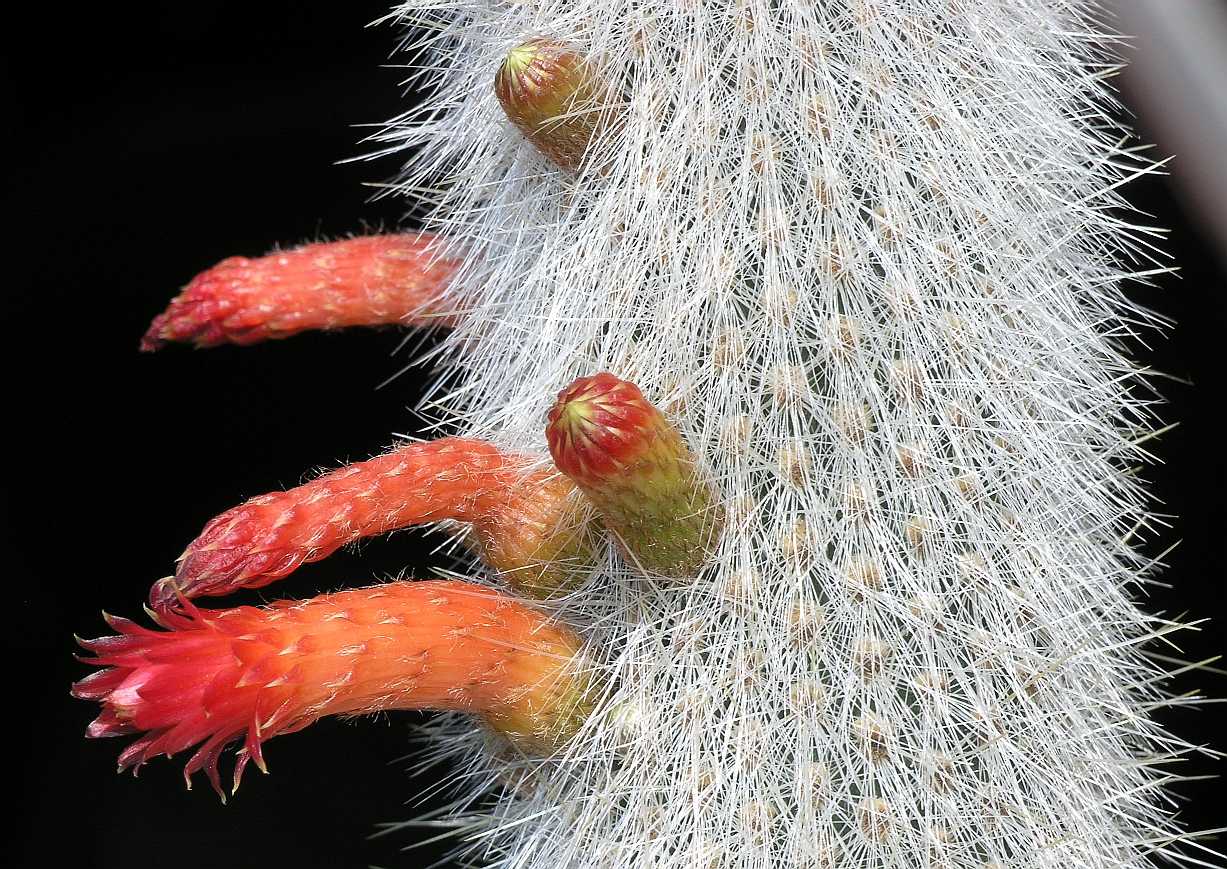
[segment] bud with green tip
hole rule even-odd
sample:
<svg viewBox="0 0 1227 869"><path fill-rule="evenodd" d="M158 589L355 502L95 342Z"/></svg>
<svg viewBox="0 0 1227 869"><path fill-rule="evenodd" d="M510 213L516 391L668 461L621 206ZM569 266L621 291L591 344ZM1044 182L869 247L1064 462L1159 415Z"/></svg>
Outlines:
<svg viewBox="0 0 1227 869"><path fill-rule="evenodd" d="M545 38L534 38L511 50L496 74L494 85L496 95L510 121L551 161L572 172L579 170L593 141L616 123L615 95L612 89L597 75L583 55L559 42Z"/></svg>
<svg viewBox="0 0 1227 869"><path fill-rule="evenodd" d="M606 372L577 380L561 392L548 416L547 439L555 463L597 507L633 562L651 572L677 578L694 576L705 564L723 526L723 513L712 487L701 477L693 456L679 433L633 384Z"/></svg>

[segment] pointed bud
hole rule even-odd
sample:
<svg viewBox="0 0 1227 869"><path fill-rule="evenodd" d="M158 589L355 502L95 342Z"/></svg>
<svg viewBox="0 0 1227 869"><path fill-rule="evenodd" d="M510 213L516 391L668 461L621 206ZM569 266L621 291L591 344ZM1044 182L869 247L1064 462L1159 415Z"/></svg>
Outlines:
<svg viewBox="0 0 1227 869"><path fill-rule="evenodd" d="M561 392L548 417L547 438L555 463L589 497L635 563L652 572L678 578L692 576L702 568L716 542L723 523L723 512L710 485L702 478L691 453L679 433L634 385L605 372L575 381Z"/></svg>
<svg viewBox="0 0 1227 869"><path fill-rule="evenodd" d="M450 325L451 319L441 298L457 267L455 262L437 258L437 238L424 234L365 236L336 242L311 244L257 258L231 257L196 276L152 323L141 342L142 351L155 351L172 342L190 343L203 348L227 343L244 345L287 337L309 330L329 330L354 326L407 325Z"/></svg>
<svg viewBox="0 0 1227 869"><path fill-rule="evenodd" d="M151 758L197 748L185 768L185 777L202 769L221 794L217 763L226 744L242 742L234 774L235 788L247 761L264 769L262 743L330 715L357 715L396 709L444 709L477 713L525 752L548 754L574 736L591 710L588 675L579 669L581 640L539 612L489 588L458 581L396 582L254 609L198 610L190 604L157 617L164 630L153 630L116 617L107 622L118 634L80 643L97 657L84 661L103 668L73 685L72 696L101 703L102 711L86 732L89 737L140 734L119 756L119 769L138 768Z"/></svg>
<svg viewBox="0 0 1227 869"><path fill-rule="evenodd" d="M561 43L545 38L536 38L511 49L496 75L494 85L496 95L508 118L545 156L558 165L573 172L580 169L591 143L619 121L616 108L617 96L611 87L599 78L582 55Z"/></svg>

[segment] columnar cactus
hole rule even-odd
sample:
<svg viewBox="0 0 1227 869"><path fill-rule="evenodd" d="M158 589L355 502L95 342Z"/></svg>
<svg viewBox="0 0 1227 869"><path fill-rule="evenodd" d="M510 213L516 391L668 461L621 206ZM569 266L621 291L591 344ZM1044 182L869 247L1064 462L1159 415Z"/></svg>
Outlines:
<svg viewBox="0 0 1227 869"><path fill-rule="evenodd" d="M401 275L406 297L335 324L431 321L454 327L438 349L443 405L462 434L464 463L413 445L413 480L394 480L395 455L247 505L211 524L152 598L170 635L259 616L197 613L188 597L264 584L360 535L435 519L472 526L479 580L511 587L490 597L548 632L557 661L501 681L496 704L543 696L540 674L568 673L552 737L513 741L459 713L438 720L442 749L492 774L465 776L453 811L468 834L457 851L497 867L1139 867L1183 838L1163 804L1168 760L1188 747L1150 722L1163 675L1138 646L1172 626L1139 611L1129 589L1150 565L1132 546L1150 518L1134 475L1152 401L1119 339L1154 318L1128 301L1121 284L1146 272L1144 232L1120 216L1119 182L1146 170L1111 122L1106 31L1091 0L681 0L669 4L597 0L462 4L416 0L394 14L424 35L419 59L433 94L383 133L409 154L403 189L436 188L434 208L411 250L424 275ZM93 734L148 729L129 762L211 738L191 766L212 768L225 737L246 735L240 764L260 750L261 709L248 702L230 730L200 731L201 700L178 694L143 720L141 689L173 662L146 651L177 648L163 633L118 624L123 637L87 642L107 669L76 688L105 707ZM246 317L233 338L225 326L173 327L192 306L176 300L147 342L272 338L291 330ZM375 686L358 711L416 706L462 708L486 677L459 677L450 703ZM357 620L327 645L328 654L375 654L381 674L394 671L368 623ZM264 664L247 661L204 705L230 709ZM400 641L446 657L448 645L426 624ZM308 311L322 285L313 277L297 287ZM357 257L402 247L385 240ZM491 802L486 782L508 782Z"/></svg>

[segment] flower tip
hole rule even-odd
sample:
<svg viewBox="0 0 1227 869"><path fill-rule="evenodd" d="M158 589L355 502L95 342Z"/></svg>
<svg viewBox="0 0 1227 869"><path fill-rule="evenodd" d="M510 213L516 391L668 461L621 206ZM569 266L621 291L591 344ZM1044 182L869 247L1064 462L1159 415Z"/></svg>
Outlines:
<svg viewBox="0 0 1227 869"><path fill-rule="evenodd" d="M551 415L577 414L579 418L587 418L600 403L601 399L615 392L621 392L625 398L643 400L642 394L633 383L619 379L610 372L600 372L590 376L578 378L559 392L556 403L550 411Z"/></svg>
<svg viewBox="0 0 1227 869"><path fill-rule="evenodd" d="M521 44L511 49L508 53L500 70L500 75L507 76L522 74L538 55L540 40L533 40Z"/></svg>
<svg viewBox="0 0 1227 869"><path fill-rule="evenodd" d="M162 333L166 319L166 314L159 314L151 323L139 343L139 351L145 353L157 352L165 347L168 343L163 337Z"/></svg>
<svg viewBox="0 0 1227 869"><path fill-rule="evenodd" d="M567 464L574 464L580 460L586 440L593 434L595 409L590 401L580 398L574 399L560 396L559 401L553 406L547 418L547 439L550 450L560 468Z"/></svg>
<svg viewBox="0 0 1227 869"><path fill-rule="evenodd" d="M578 379L561 391L547 418L547 440L552 456L559 469L574 479L581 477L595 479L617 473L633 460L636 447L642 445L642 438L636 436L658 425L669 426L633 383L621 380L609 372Z"/></svg>

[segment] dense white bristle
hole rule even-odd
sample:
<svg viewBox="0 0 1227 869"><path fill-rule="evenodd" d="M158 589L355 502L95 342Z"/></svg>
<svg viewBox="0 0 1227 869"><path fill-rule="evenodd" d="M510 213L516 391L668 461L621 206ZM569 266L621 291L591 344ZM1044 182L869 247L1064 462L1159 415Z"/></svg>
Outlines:
<svg viewBox="0 0 1227 869"><path fill-rule="evenodd" d="M1150 722L1161 674L1137 646L1172 626L1141 614L1132 598L1150 567L1133 547L1152 524L1132 468L1153 401L1122 343L1155 317L1129 303L1121 284L1158 270L1148 228L1128 224L1115 188L1149 166L1124 146L1106 86L1111 42L1087 3L1070 0L656 0L476 1L401 5L432 98L385 131L387 147L413 149L403 184L465 262L453 292L462 319L437 356L462 374L432 398L464 430L518 449L543 451L544 411L571 378L605 369L634 382L676 421L720 488L730 521L710 571L689 585L649 583L614 555L583 590L556 603L592 640L589 660L610 695L565 757L543 761L495 757L473 736L442 744L471 764L456 810L468 853L500 867L899 867L1110 867L1146 865L1148 853L1175 856L1178 831L1160 787L1172 779L1163 762L1188 748ZM508 48L539 34L574 42L619 89L626 124L594 145L588 171L575 178L547 163L502 116L491 81Z"/></svg>

